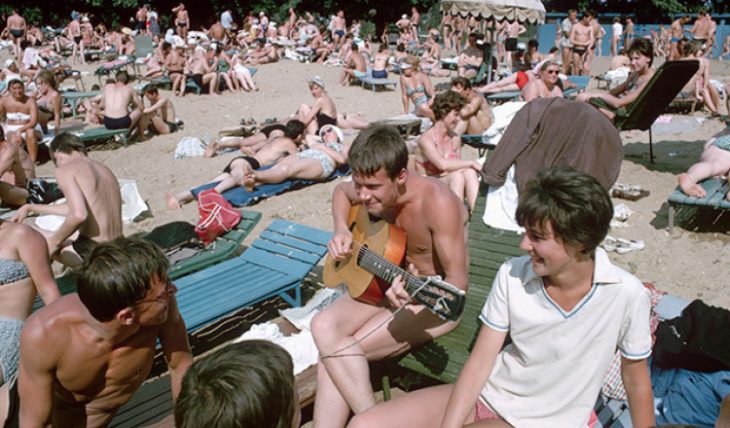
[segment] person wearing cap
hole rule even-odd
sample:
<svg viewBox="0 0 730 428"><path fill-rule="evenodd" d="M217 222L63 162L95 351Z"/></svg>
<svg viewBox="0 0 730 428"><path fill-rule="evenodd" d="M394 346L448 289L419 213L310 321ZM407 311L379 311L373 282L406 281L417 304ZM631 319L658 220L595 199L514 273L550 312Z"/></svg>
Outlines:
<svg viewBox="0 0 730 428"><path fill-rule="evenodd" d="M461 53L458 58L458 76L465 77L471 79L476 77L483 62L484 52L476 46L479 35L478 33L471 33L467 40L467 47Z"/></svg>
<svg viewBox="0 0 730 428"><path fill-rule="evenodd" d="M331 97L327 94L324 81L320 76L314 76L308 80L308 84L310 91L316 102L312 105L304 104L300 105L297 115L298 119L304 123L309 134L316 135L323 126L328 125L337 125L337 112L335 104Z"/></svg>
<svg viewBox="0 0 730 428"><path fill-rule="evenodd" d="M417 116L428 118L434 122L435 118L430 106L430 101L433 97L434 93L433 86L430 79L426 74L421 72L419 66L420 62L415 56L408 56L400 66L402 72L400 78L400 84L402 95L402 100L405 114L409 114L409 102L413 102L414 106L414 111Z"/></svg>
<svg viewBox="0 0 730 428"><path fill-rule="evenodd" d="M590 25L591 15L585 11L580 20L571 28L570 37L570 41L573 47L572 50L572 75L581 75L586 74L586 70L585 61L589 47L594 44L593 30Z"/></svg>
<svg viewBox="0 0 730 428"><path fill-rule="evenodd" d="M21 79L13 79L8 84L8 94L0 98L0 117L5 119L4 131L7 136L13 133L17 133L24 140L29 155L33 163L37 162L38 154L38 146L37 141L40 134L36 135L36 126L38 122L38 107L35 98L25 95L25 85Z"/></svg>
<svg viewBox="0 0 730 428"><path fill-rule="evenodd" d="M179 3L172 11L175 15L174 23L176 28L177 35L178 35L184 40L182 41L187 41L187 35L189 23L189 18L188 13L183 3Z"/></svg>
<svg viewBox="0 0 730 428"><path fill-rule="evenodd" d="M307 148L297 153L287 156L276 163L271 168L264 170L252 170L244 179L244 184L249 190L253 190L257 185L264 183L280 183L289 179L322 180L327 178L341 165L347 162L347 153L349 146L345 143L342 131L334 125L326 125L321 128L319 132L320 141L309 139L306 144Z"/></svg>

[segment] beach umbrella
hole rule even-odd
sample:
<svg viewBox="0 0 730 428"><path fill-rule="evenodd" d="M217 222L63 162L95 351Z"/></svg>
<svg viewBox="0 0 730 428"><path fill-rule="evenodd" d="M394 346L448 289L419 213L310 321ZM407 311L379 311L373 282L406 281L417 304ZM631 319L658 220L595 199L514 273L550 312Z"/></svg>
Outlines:
<svg viewBox="0 0 730 428"><path fill-rule="evenodd" d="M540 0L442 0L440 7L442 12L454 15L459 15L463 17L472 16L485 19L494 18L494 21L501 21L506 19L535 24L540 24L545 22L545 8ZM485 56L485 60L490 66L487 67L487 82L491 82L492 78L492 69L491 65L493 53L490 48ZM490 46L494 46L494 40L490 40ZM492 39L495 33L491 30ZM490 29L494 30L494 26Z"/></svg>
<svg viewBox="0 0 730 428"><path fill-rule="evenodd" d="M441 0L441 7L442 12L465 17L470 15L487 19L493 17L497 22L506 19L535 24L544 23L546 10L544 6L540 0Z"/></svg>

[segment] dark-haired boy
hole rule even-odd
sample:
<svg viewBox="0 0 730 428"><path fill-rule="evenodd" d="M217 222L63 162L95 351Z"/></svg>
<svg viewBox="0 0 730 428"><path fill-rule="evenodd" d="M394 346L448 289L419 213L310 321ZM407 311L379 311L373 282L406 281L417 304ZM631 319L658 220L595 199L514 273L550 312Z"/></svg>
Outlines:
<svg viewBox="0 0 730 428"><path fill-rule="evenodd" d="M121 237L97 246L80 270L77 282L78 294L67 295L38 311L28 319L22 331L20 351L21 359L15 404L19 400L19 422L21 427L38 427L52 424L56 427L107 426L120 406L127 402L149 374L155 354L156 343L159 338L171 375L173 400L178 396L183 375L192 361L184 322L179 313L174 295L177 290L167 277L168 261L156 245L139 239Z"/></svg>
<svg viewBox="0 0 730 428"><path fill-rule="evenodd" d="M141 120L141 128L144 132L150 124L155 132L161 135L177 132L179 126L175 114L175 110L172 101L168 98L160 95L157 86L152 83L144 87L143 93L144 97L150 102L150 106L145 108ZM141 134L140 138L144 137Z"/></svg>
<svg viewBox="0 0 730 428"><path fill-rule="evenodd" d="M447 283L464 290L467 285L467 261L464 225L468 215L463 205L446 185L434 179L421 177L407 170L408 151L398 131L392 127L370 127L360 133L349 150L348 162L353 171L352 181L338 184L331 199L335 233L328 245L329 255L340 262L352 256L353 237L347 221L350 208L360 204L372 215L402 228L406 234L406 260L412 273L418 275L441 275ZM394 356L452 330L458 323L441 320L423 305L410 302L410 297L404 288L402 279L398 276L386 293L387 300L378 305L368 305L345 295L317 315L312 321L312 332L321 356L317 374L318 384L314 412L314 425L321 428L344 426L351 410L357 415L376 404L370 382L368 362ZM404 307L394 318L390 318L397 307Z"/></svg>
<svg viewBox="0 0 730 428"><path fill-rule="evenodd" d="M500 267L479 318L483 325L456 383L419 390L378 406L356 417L349 428L414 426L423 427L458 427L482 421L480 426L553 427L585 427L596 421L593 406L601 388L602 380L617 351L621 353L621 375L627 394L633 427L655 426L652 391L647 362L652 345L649 321L650 295L637 278L612 264L600 244L607 234L614 210L609 195L596 179L569 167L554 167L540 172L521 195L516 214L517 222L527 230L519 247L528 255L507 261ZM504 346L508 333L512 341Z"/></svg>
<svg viewBox="0 0 730 428"><path fill-rule="evenodd" d="M299 428L301 416L295 386L292 359L286 350L271 342L262 340L248 340L229 345L195 362L189 369L183 379L181 391L175 406L175 427L182 428L214 427L219 428L237 428L243 426L262 428Z"/></svg>

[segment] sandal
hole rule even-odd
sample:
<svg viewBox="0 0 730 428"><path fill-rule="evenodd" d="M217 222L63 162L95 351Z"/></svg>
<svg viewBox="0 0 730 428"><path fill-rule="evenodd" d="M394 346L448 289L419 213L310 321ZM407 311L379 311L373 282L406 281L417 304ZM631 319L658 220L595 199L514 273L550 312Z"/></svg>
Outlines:
<svg viewBox="0 0 730 428"><path fill-rule="evenodd" d="M634 240L621 238L617 238L617 243L616 252L619 254L624 254L628 253L632 251L640 251L644 249L645 245L644 241L640 240Z"/></svg>
<svg viewBox="0 0 730 428"><path fill-rule="evenodd" d="M618 247L618 243L617 239L610 236L607 236L601 244L601 246L605 251L610 252L616 251L617 247Z"/></svg>
<svg viewBox="0 0 730 428"><path fill-rule="evenodd" d="M617 183L611 188L611 196L624 199L635 201L647 196L651 193L648 190L642 189L640 185L629 185Z"/></svg>

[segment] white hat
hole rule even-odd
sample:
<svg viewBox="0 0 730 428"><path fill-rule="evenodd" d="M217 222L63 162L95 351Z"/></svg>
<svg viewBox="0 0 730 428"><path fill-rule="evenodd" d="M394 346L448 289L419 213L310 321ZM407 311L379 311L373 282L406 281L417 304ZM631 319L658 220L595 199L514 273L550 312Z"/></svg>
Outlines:
<svg viewBox="0 0 730 428"><path fill-rule="evenodd" d="M88 16L83 16L85 17L82 17L81 21L84 22L88 22L86 23L90 22L90 18L89 20Z"/></svg>
<svg viewBox="0 0 730 428"><path fill-rule="evenodd" d="M521 42L517 44L517 50L526 50L527 45L523 42Z"/></svg>
<svg viewBox="0 0 730 428"><path fill-rule="evenodd" d="M404 19L408 19L408 18L407 14L403 14L401 18Z"/></svg>
<svg viewBox="0 0 730 428"><path fill-rule="evenodd" d="M130 35L132 34L132 30L131 29L127 27L123 27L121 30L122 33L126 35Z"/></svg>
<svg viewBox="0 0 730 428"><path fill-rule="evenodd" d="M6 59L5 63L4 61L4 66L5 68L9 67L14 64L15 64L15 61L13 59L9 58L10 59Z"/></svg>
<svg viewBox="0 0 730 428"><path fill-rule="evenodd" d="M319 133L320 138L324 139L324 135L327 129L332 128L337 136L338 140L339 143L343 143L344 139L344 135L342 131L339 127L329 124L328 124L321 127Z"/></svg>
<svg viewBox="0 0 730 428"><path fill-rule="evenodd" d="M308 83L313 83L319 86L324 89L325 88L325 84L323 79L319 76L317 75L308 79Z"/></svg>

